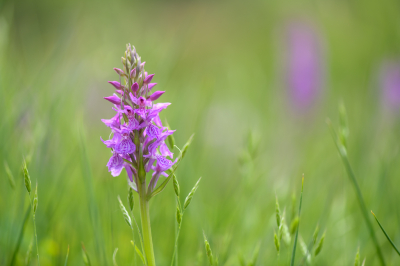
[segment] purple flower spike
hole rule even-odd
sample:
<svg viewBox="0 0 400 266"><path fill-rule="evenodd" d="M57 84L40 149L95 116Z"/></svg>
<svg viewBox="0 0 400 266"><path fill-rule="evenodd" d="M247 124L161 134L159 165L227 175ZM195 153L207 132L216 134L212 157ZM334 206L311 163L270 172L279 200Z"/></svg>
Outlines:
<svg viewBox="0 0 400 266"><path fill-rule="evenodd" d="M137 82L136 82L132 84L131 89L134 94L136 94L137 90L138 92L139 86Z"/></svg>
<svg viewBox="0 0 400 266"><path fill-rule="evenodd" d="M115 153L114 153L107 164L107 166L109 170L114 177L119 175L121 172L123 168L124 162L122 158L122 157Z"/></svg>
<svg viewBox="0 0 400 266"><path fill-rule="evenodd" d="M132 84L127 92L127 88L116 81L109 81L116 88L116 94L104 98L115 105L111 108L117 113L112 119L102 119L105 125L111 129L112 138L104 140L100 138L107 148L112 149L113 154L106 166L113 176L119 175L124 167L126 169L128 184L137 191L140 186L136 182L146 182L146 173L153 171L149 187L151 190L154 189L160 176L169 176L164 172L171 168L177 160L173 161L173 154L168 148L165 142L168 136L174 133L175 130L170 130L163 126L159 117L159 113L170 105L170 103L161 103L153 104L153 101L158 100L165 91L156 91L151 94L149 93L156 84L151 82L155 74L148 75L144 69L145 63L141 63L141 60L135 49L128 44L126 54L130 55L129 64L124 64L123 70L116 68L114 70L125 79L128 84ZM145 169L141 171L135 169ZM122 98L124 101L121 106ZM168 156L171 160L167 159Z"/></svg>
<svg viewBox="0 0 400 266"><path fill-rule="evenodd" d="M165 91L158 91L154 92L151 96L150 94L149 99L151 101L154 101L158 99L161 95L165 93Z"/></svg>
<svg viewBox="0 0 400 266"><path fill-rule="evenodd" d="M121 89L121 84L119 82L115 81L109 81L107 82L114 86L117 90Z"/></svg>
<svg viewBox="0 0 400 266"><path fill-rule="evenodd" d="M113 96L105 97L103 98L111 102L112 103L117 105L121 103L121 100L118 96L114 95Z"/></svg>
<svg viewBox="0 0 400 266"><path fill-rule="evenodd" d="M144 84L149 84L153 78L154 76L154 74L150 74L152 75L147 75L149 76L145 77L144 82Z"/></svg>
<svg viewBox="0 0 400 266"><path fill-rule="evenodd" d="M397 114L400 108L400 61L390 60L392 61L387 61L383 63L381 67L380 78L380 83L382 98L382 102L383 108L390 112Z"/></svg>

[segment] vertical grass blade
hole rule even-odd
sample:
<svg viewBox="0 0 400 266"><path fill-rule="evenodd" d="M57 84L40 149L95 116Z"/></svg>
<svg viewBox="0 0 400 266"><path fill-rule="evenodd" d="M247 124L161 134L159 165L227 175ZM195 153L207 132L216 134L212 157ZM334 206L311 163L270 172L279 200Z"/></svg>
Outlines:
<svg viewBox="0 0 400 266"><path fill-rule="evenodd" d="M400 252L393 242L384 229L376 216L372 211L371 209L371 212L373 215L375 219L382 231L385 235L388 240L399 256L400 256Z"/></svg>
<svg viewBox="0 0 400 266"><path fill-rule="evenodd" d="M15 264L16 256L18 253L20 246L21 245L24 234L26 224L28 219L29 219L29 216L31 209L29 205L25 213L24 221L22 222L20 231L15 249L14 250L10 264L11 266Z"/></svg>
<svg viewBox="0 0 400 266"><path fill-rule="evenodd" d="M299 220L297 227L294 241L292 253L290 266L293 266L294 264L296 248L297 244L298 236L300 222ZM298 217L300 217L301 211L302 201L303 191L304 179L304 175L303 173L302 180L302 186L300 198L299 208Z"/></svg>
<svg viewBox="0 0 400 266"><path fill-rule="evenodd" d="M65 261L64 266L68 266L67 265L69 254L69 245L68 245L66 257Z"/></svg>
<svg viewBox="0 0 400 266"><path fill-rule="evenodd" d="M378 242L371 222L369 218L366 206L359 186L357 180L349 162L346 148L340 143L338 138L333 128L331 121L328 118L327 122L336 146L343 163L346 171L350 180L354 187L359 204L361 212L365 221L376 248L377 252L381 265L386 265L384 259L381 249Z"/></svg>

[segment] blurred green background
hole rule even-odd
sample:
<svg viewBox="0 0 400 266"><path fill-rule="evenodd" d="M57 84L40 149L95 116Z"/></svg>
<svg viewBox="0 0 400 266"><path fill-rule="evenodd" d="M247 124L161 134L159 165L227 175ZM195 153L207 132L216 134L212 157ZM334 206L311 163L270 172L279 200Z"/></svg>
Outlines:
<svg viewBox="0 0 400 266"><path fill-rule="evenodd" d="M358 206L354 191L345 172L325 122L326 116L338 125L338 102L343 101L347 108L350 131L348 153L368 207L374 211L396 244L400 242L399 144L400 115L398 106L388 108L383 92L381 65L388 60L398 60L400 53L400 3L394 0L310 1L71 1L1 1L0 7L0 265L9 265L29 203L21 174L22 159L31 157L29 169L33 184L37 181L39 202L36 218L41 265L63 265L69 244L69 265L83 265L81 246L83 242L94 265L111 265L114 248L119 247L116 259L119 265L132 265L133 253L130 230L123 219L117 200L118 195L126 202L126 173L113 179L106 167L110 152L99 139L108 137L110 131L99 119L113 117L112 105L102 99L112 94L114 88L106 82L119 79L112 67L120 67L126 42L133 44L146 64L146 72L155 73L156 89L167 91L160 100L173 103L162 115L176 131L174 135L179 148L195 132L195 139L177 173L183 195L187 194L199 177L203 177L190 207L184 216L179 247L179 265L207 265L203 237L204 231L221 265L240 265L239 256L249 261L258 243L261 249L256 265L288 265L291 247L283 246L279 260L274 246L275 214L275 193L279 199L282 211L286 206L286 219L290 222L293 192L299 199L302 172L305 176L300 235L308 244L317 222L326 233L324 246L319 256L313 258L313 265L352 265L358 246L362 258L366 257L366 265L378 265L376 252ZM166 190L151 201L151 214L155 253L158 265L169 265L174 245L175 200L172 183ZM310 101L298 106L293 99L288 75L293 56L314 52L295 69L316 70L317 74L299 73L304 78L318 76ZM304 27L316 49L294 48L290 27ZM17 265L23 265L29 245L33 238L33 224L30 216L16 258ZM398 265L399 258L374 222L374 226L388 265ZM6 160L15 178L15 189L11 186L3 166ZM297 250L296 265L302 260L302 252ZM38 263L33 252L31 265ZM312 67L301 66L303 62L316 65Z"/></svg>

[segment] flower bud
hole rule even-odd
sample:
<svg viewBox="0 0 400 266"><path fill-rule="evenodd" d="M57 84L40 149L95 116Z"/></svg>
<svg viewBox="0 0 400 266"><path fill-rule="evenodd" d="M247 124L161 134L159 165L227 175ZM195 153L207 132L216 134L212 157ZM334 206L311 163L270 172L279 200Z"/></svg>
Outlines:
<svg viewBox="0 0 400 266"><path fill-rule="evenodd" d="M161 95L165 93L165 91L157 91L155 92L151 95L150 95L148 99L151 101L154 101L158 99Z"/></svg>
<svg viewBox="0 0 400 266"><path fill-rule="evenodd" d="M133 78L136 76L136 68L135 68L133 69L132 69L130 73L130 77Z"/></svg>
<svg viewBox="0 0 400 266"><path fill-rule="evenodd" d="M139 87L138 83L136 82L132 84L131 89L133 93L136 93L138 91Z"/></svg>
<svg viewBox="0 0 400 266"><path fill-rule="evenodd" d="M149 84L153 78L154 76L154 74L150 74L152 75L147 75L149 76L145 77L144 82L144 84Z"/></svg>
<svg viewBox="0 0 400 266"><path fill-rule="evenodd" d="M114 68L114 69L118 75L123 76L125 75L124 71L118 68Z"/></svg>
<svg viewBox="0 0 400 266"><path fill-rule="evenodd" d="M117 96L116 95L112 95L112 96L105 97L103 98L110 102L114 104L119 105L121 103L121 99Z"/></svg>
<svg viewBox="0 0 400 266"><path fill-rule="evenodd" d="M109 81L107 82L114 86L117 90L121 89L121 85L120 82L114 81Z"/></svg>

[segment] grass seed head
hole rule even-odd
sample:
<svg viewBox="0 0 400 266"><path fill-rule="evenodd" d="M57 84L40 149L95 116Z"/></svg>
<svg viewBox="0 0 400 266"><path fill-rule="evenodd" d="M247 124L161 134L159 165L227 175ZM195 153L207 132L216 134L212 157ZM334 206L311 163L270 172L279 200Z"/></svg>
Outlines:
<svg viewBox="0 0 400 266"><path fill-rule="evenodd" d="M179 184L175 175L173 175L173 184L175 193L178 198L180 194L180 189Z"/></svg>
<svg viewBox="0 0 400 266"><path fill-rule="evenodd" d="M276 206L275 204L276 216L277 226L280 227L281 223L281 217L279 208L279 204L277 196L276 197Z"/></svg>
<svg viewBox="0 0 400 266"><path fill-rule="evenodd" d="M275 231L274 234L274 241L276 249L279 255L280 247L280 242L278 237Z"/></svg>
<svg viewBox="0 0 400 266"><path fill-rule="evenodd" d="M182 217L182 215L180 211L179 207L177 207L176 217L178 225L182 224L181 223Z"/></svg>
<svg viewBox="0 0 400 266"><path fill-rule="evenodd" d="M120 206L120 208L122 212L124 218L127 224L132 228L131 218L130 217L128 213L121 200L119 196L118 195L118 199Z"/></svg>
<svg viewBox="0 0 400 266"><path fill-rule="evenodd" d="M199 183L201 179L201 178L200 176L199 180L198 180L193 188L186 198L184 204L183 210L185 210L189 205L199 185Z"/></svg>
<svg viewBox="0 0 400 266"><path fill-rule="evenodd" d="M292 222L290 226L290 234L293 234L291 235L295 234L297 228L299 223L299 218L297 215Z"/></svg>
<svg viewBox="0 0 400 266"><path fill-rule="evenodd" d="M37 209L38 203L38 186L36 182L35 195L34 193L33 206L33 213L35 214Z"/></svg>
<svg viewBox="0 0 400 266"><path fill-rule="evenodd" d="M29 194L31 191L31 181L29 173L27 167L26 161L24 160L23 170L24 176L24 180L25 186Z"/></svg>
<svg viewBox="0 0 400 266"><path fill-rule="evenodd" d="M319 226L317 223L317 226L313 234L313 245L315 245L316 244L319 232Z"/></svg>
<svg viewBox="0 0 400 266"><path fill-rule="evenodd" d="M128 189L128 200L129 206L131 211L133 211L134 207L134 199L133 190L130 186Z"/></svg>
<svg viewBox="0 0 400 266"><path fill-rule="evenodd" d="M320 239L320 240L315 250L315 256L317 256L320 252L322 248L324 242L325 234L325 232Z"/></svg>

